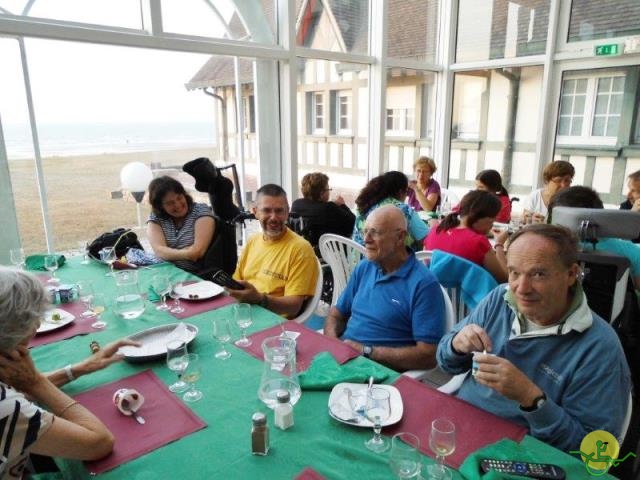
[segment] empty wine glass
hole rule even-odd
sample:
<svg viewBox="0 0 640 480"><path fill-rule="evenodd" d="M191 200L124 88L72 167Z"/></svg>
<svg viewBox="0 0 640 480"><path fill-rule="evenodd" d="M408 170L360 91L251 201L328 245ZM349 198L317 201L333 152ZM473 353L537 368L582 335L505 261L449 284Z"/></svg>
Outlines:
<svg viewBox="0 0 640 480"><path fill-rule="evenodd" d="M452 454L455 450L455 425L449 420L443 418L439 418L432 421L429 443L431 449L436 455L437 465L433 465L429 466L428 471L431 478L442 480L449 480L452 476L450 471L444 464L445 456Z"/></svg>
<svg viewBox="0 0 640 480"><path fill-rule="evenodd" d="M84 265L89 264L90 262L88 254L88 242L85 240L80 240L82 241L78 241L78 248L80 252L83 256L83 260L80 263Z"/></svg>
<svg viewBox="0 0 640 480"><path fill-rule="evenodd" d="M161 300L160 304L156 306L156 310L163 311L169 310L170 308L166 301L166 296L170 293L171 289L171 284L168 276L164 274L158 274L153 277L152 282L152 287L157 294L160 295Z"/></svg>
<svg viewBox="0 0 640 480"><path fill-rule="evenodd" d="M10 252L10 259L12 264L16 266L16 268L22 268L25 262L25 257L23 248L17 248L15 249L11 249Z"/></svg>
<svg viewBox="0 0 640 480"><path fill-rule="evenodd" d="M104 329L107 325L106 321L102 320L101 316L106 310L106 296L102 293L94 293L91 303L93 312L96 317L96 321L91 324L91 327L97 329Z"/></svg>
<svg viewBox="0 0 640 480"><path fill-rule="evenodd" d="M85 311L81 313L81 316L86 317L91 317L96 315L93 309L92 300L93 302L94 291L92 282L87 280L88 281L82 281L77 283L79 299L84 305L86 309Z"/></svg>
<svg viewBox="0 0 640 480"><path fill-rule="evenodd" d="M113 269L113 264L116 260L116 250L112 247L105 247L99 251L101 261L109 265L110 272L105 273L105 276L114 276Z"/></svg>
<svg viewBox="0 0 640 480"><path fill-rule="evenodd" d="M217 317L212 320L213 331L213 335L218 341L221 345L222 349L214 355L219 359L225 360L231 357L231 353L227 351L225 346L231 339L231 331L230 326L228 320L224 317Z"/></svg>
<svg viewBox="0 0 640 480"><path fill-rule="evenodd" d="M44 263L45 269L51 273L52 277L47 281L50 283L57 283L58 279L56 278L55 273L59 266L58 263L58 259L57 255L46 255L44 258Z"/></svg>
<svg viewBox="0 0 640 480"><path fill-rule="evenodd" d="M195 384L199 379L201 375L201 367L198 355L191 353L186 355L188 364L187 365L182 376L182 380L189 384L189 390L183 395L183 399L188 402L194 402L199 400L203 397L203 393L195 388Z"/></svg>
<svg viewBox="0 0 640 480"><path fill-rule="evenodd" d="M236 341L235 345L242 347L250 346L253 342L246 335L246 329L252 325L252 318L251 305L244 303L238 303L233 306L234 317L236 324L241 329L241 338Z"/></svg>
<svg viewBox="0 0 640 480"><path fill-rule="evenodd" d="M170 312L175 313L181 313L185 311L184 307L182 307L180 303L180 299L183 293L183 282L176 282L170 290L170 296L174 301L174 306L170 310Z"/></svg>
<svg viewBox="0 0 640 480"><path fill-rule="evenodd" d="M419 454L420 442L416 435L406 432L401 432L394 435L391 440L390 463L390 467L399 479L419 478L421 467Z"/></svg>
<svg viewBox="0 0 640 480"><path fill-rule="evenodd" d="M365 446L370 450L377 453L381 453L385 451L389 448L389 440L381 436L382 423L388 419L391 411L390 406L390 394L388 390L380 387L373 387L367 390L367 397L365 411L366 416L373 424L374 436L365 442Z"/></svg>
<svg viewBox="0 0 640 480"><path fill-rule="evenodd" d="M181 379L188 364L188 356L187 346L185 342L181 340L172 340L166 344L167 352L167 357L166 359L168 368L177 374L178 378L176 382L169 386L170 391L177 393L181 393L187 390L189 386L186 382Z"/></svg>

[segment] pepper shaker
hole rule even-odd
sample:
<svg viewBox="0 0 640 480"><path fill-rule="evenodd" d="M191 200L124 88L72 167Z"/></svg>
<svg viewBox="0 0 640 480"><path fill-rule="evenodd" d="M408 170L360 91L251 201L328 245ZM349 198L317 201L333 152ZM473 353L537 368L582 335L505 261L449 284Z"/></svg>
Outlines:
<svg viewBox="0 0 640 480"><path fill-rule="evenodd" d="M257 455L267 455L269 448L269 432L265 413L257 412L252 415L252 430L251 434L252 444L252 454Z"/></svg>

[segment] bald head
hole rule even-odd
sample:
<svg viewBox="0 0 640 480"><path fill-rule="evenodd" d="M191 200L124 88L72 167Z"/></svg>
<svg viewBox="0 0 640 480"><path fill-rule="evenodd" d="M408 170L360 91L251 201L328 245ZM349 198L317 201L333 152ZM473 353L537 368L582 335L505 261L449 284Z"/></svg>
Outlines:
<svg viewBox="0 0 640 480"><path fill-rule="evenodd" d="M403 212L397 207L393 205L384 205L374 210L368 217L366 222L367 226L371 225L377 229L393 230L398 229L405 231L407 230L407 221Z"/></svg>
<svg viewBox="0 0 640 480"><path fill-rule="evenodd" d="M408 255L405 245L405 238L407 234L407 222L404 213L398 208L392 205L386 205L376 209L368 216L364 230L365 254L369 260L379 264L384 271L388 273L397 269L406 259Z"/></svg>

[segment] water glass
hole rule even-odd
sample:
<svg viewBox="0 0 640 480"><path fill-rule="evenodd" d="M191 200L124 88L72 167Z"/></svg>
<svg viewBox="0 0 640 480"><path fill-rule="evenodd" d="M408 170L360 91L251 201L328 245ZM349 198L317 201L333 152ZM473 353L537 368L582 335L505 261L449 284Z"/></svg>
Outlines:
<svg viewBox="0 0 640 480"><path fill-rule="evenodd" d="M83 260L79 263L85 265L90 263L88 252L88 248L89 246L88 241L84 240L80 240L82 241L78 241L78 248L80 252L83 256Z"/></svg>
<svg viewBox="0 0 640 480"><path fill-rule="evenodd" d="M106 273L106 276L114 276L113 269L113 264L116 260L116 250L112 247L106 247L101 249L99 253L101 261L109 265L110 271Z"/></svg>
<svg viewBox="0 0 640 480"><path fill-rule="evenodd" d="M242 303L233 305L233 311L236 324L240 329L241 333L241 338L236 341L234 345L241 347L246 347L251 345L253 341L246 337L246 329L252 325L252 313L250 304Z"/></svg>
<svg viewBox="0 0 640 480"><path fill-rule="evenodd" d="M391 469L399 479L419 478L421 467L419 450L420 446L419 438L415 435L407 432L401 432L394 435L391 440L391 448L389 461Z"/></svg>
<svg viewBox="0 0 640 480"><path fill-rule="evenodd" d="M452 454L455 450L455 425L449 420L442 418L433 420L430 432L429 443L431 449L436 455L437 465L432 465L427 469L431 478L442 480L450 480L452 476L450 471L444 464L445 456Z"/></svg>
<svg viewBox="0 0 640 480"><path fill-rule="evenodd" d="M229 323L226 317L217 317L212 320L213 332L212 332L214 337L221 345L222 349L214 355L219 359L225 360L231 357L231 353L227 351L225 346L231 339L231 331Z"/></svg>
<svg viewBox="0 0 640 480"><path fill-rule="evenodd" d="M58 263L58 259L57 255L46 255L44 258L44 263L45 269L51 273L52 277L47 281L50 283L57 283L58 279L56 278L55 273L59 266Z"/></svg>
<svg viewBox="0 0 640 480"><path fill-rule="evenodd" d="M187 359L187 365L182 376L182 380L189 384L189 390L183 395L183 399L188 402L194 402L199 400L203 397L203 393L196 389L195 385L201 375L201 365L197 354L190 353L186 355Z"/></svg>
<svg viewBox="0 0 640 480"><path fill-rule="evenodd" d="M87 280L88 281L82 281L77 283L79 299L84 305L86 309L85 311L81 313L81 316L86 317L91 317L96 315L93 309L92 303L94 294L94 291L92 282Z"/></svg>
<svg viewBox="0 0 640 480"><path fill-rule="evenodd" d="M166 359L168 368L177 374L178 378L176 382L169 386L170 391L177 393L181 393L187 390L189 386L186 382L182 380L182 376L188 365L188 356L187 346L185 342L181 340L172 340L166 344L167 353L167 357Z"/></svg>
<svg viewBox="0 0 640 480"><path fill-rule="evenodd" d="M23 248L18 248L14 249L10 249L10 259L12 264L16 266L16 268L21 268L24 266L25 260L25 256Z"/></svg>
<svg viewBox="0 0 640 480"><path fill-rule="evenodd" d="M166 301L166 296L170 293L171 289L171 284L168 276L164 274L158 274L153 277L152 282L152 287L157 294L161 296L161 303L156 306L156 310L163 311L169 310L170 308Z"/></svg>
<svg viewBox="0 0 640 480"><path fill-rule="evenodd" d="M170 310L170 312L175 313L181 313L185 311L184 307L181 306L180 301L181 295L182 297L183 282L178 282L173 285L170 291L170 296L174 301L174 306Z"/></svg>
<svg viewBox="0 0 640 480"><path fill-rule="evenodd" d="M373 424L374 436L365 442L365 447L376 453L381 453L389 449L390 443L387 439L381 436L382 423L388 419L391 411L390 404L390 392L386 389L379 387L373 387L367 390L367 397L365 411L365 415Z"/></svg>
<svg viewBox="0 0 640 480"><path fill-rule="evenodd" d="M102 320L101 316L106 310L106 296L102 293L94 293L91 302L92 310L96 318L95 322L91 324L91 327L97 329L104 329L107 325L106 321Z"/></svg>

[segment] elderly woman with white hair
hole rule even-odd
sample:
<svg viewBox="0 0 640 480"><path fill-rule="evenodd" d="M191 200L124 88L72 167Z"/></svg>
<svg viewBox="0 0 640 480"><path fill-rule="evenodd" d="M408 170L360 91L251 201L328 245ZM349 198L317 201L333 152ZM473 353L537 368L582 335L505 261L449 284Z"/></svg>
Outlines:
<svg viewBox="0 0 640 480"><path fill-rule="evenodd" d="M102 422L88 410L56 387L73 378L105 367L122 358L116 352L121 345L135 344L127 339L114 342L80 363L49 374L43 374L35 368L27 346L30 339L35 335L48 304L46 292L38 280L28 273L0 267L0 425L7 426L0 430L0 450L5 458L0 458L0 479L18 479L22 476L29 453L85 460L95 460L108 454L113 450L114 437Z"/></svg>

